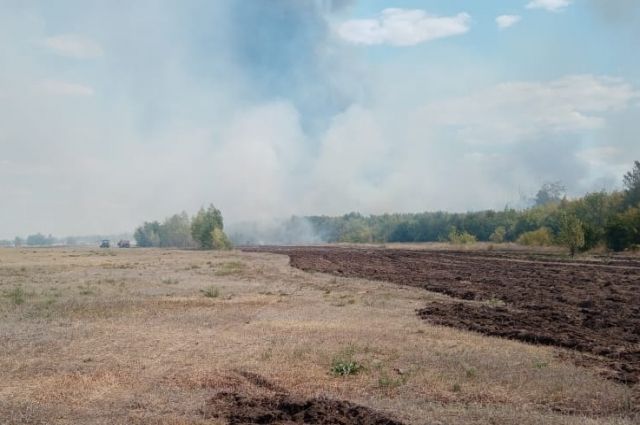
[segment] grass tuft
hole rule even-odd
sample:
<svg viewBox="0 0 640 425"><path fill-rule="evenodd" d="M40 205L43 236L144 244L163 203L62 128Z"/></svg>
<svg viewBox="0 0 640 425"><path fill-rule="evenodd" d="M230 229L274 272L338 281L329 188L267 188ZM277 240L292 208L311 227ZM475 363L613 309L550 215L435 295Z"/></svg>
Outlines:
<svg viewBox="0 0 640 425"><path fill-rule="evenodd" d="M241 272L245 269L246 265L242 262L236 261L232 261L228 262L223 262L215 272L215 276L226 276L236 274Z"/></svg>
<svg viewBox="0 0 640 425"><path fill-rule="evenodd" d="M201 290L201 291L205 297L210 298L215 298L219 297L220 293L219 289L215 286L211 286L206 288Z"/></svg>
<svg viewBox="0 0 640 425"><path fill-rule="evenodd" d="M7 298L15 305L20 305L24 303L26 299L26 293L22 287L18 286L11 290L6 294Z"/></svg>

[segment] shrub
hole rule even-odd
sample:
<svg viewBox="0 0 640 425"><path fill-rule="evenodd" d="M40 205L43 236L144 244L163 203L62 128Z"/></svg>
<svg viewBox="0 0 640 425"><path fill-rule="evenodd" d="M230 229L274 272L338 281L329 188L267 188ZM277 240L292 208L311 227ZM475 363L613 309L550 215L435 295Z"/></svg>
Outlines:
<svg viewBox="0 0 640 425"><path fill-rule="evenodd" d="M498 226L490 236L490 241L496 243L500 243L504 242L506 234L506 230L504 226Z"/></svg>
<svg viewBox="0 0 640 425"><path fill-rule="evenodd" d="M560 221L561 222L559 238L559 241L570 250L570 255L573 257L578 249L584 248L585 242L585 236L582 222L578 218L573 215L563 214Z"/></svg>
<svg viewBox="0 0 640 425"><path fill-rule="evenodd" d="M553 236L550 230L545 227L543 227L536 230L526 232L520 235L517 240L517 244L528 246L549 246L553 245Z"/></svg>
<svg viewBox="0 0 640 425"><path fill-rule="evenodd" d="M465 232L458 231L457 229L452 229L449 234L448 237L449 242L453 244L466 244L473 243L477 242L477 238L473 235L465 231Z"/></svg>

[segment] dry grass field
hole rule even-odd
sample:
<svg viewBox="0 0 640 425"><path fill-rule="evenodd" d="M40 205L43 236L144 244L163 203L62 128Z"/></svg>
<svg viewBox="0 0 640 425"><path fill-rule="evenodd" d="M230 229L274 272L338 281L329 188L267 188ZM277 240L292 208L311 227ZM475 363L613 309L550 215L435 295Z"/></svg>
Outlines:
<svg viewBox="0 0 640 425"><path fill-rule="evenodd" d="M564 360L560 349L536 346L428 324L415 314L428 300L445 300L447 296L389 283L303 272L290 267L287 256L265 253L179 251L175 250L0 249L0 424L210 424L243 423L230 413L235 406L257 406L258 402L284 393L297 400L343 400L370 408L400 422L410 424L639 424L634 388L602 378L595 372ZM337 377L331 370L337 361L362 365L357 374Z"/></svg>

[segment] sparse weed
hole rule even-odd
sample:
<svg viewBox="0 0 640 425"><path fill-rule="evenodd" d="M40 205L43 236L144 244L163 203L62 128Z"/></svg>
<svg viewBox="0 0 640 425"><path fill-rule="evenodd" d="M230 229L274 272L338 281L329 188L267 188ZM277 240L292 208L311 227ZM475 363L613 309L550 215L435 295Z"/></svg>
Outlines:
<svg viewBox="0 0 640 425"><path fill-rule="evenodd" d="M502 300L494 296L492 296L488 301L487 299L487 304L492 307L501 307L505 306L505 302Z"/></svg>
<svg viewBox="0 0 640 425"><path fill-rule="evenodd" d="M272 357L272 349L270 348L260 354L260 360L265 361L270 360Z"/></svg>
<svg viewBox="0 0 640 425"><path fill-rule="evenodd" d="M179 284L179 280L175 278L164 278L163 280L162 278L162 283L168 285L174 285Z"/></svg>
<svg viewBox="0 0 640 425"><path fill-rule="evenodd" d="M407 375L402 375L397 378L393 378L389 377L386 373L382 373L378 380L378 386L382 389L387 389L385 390L397 388L405 384L407 380Z"/></svg>
<svg viewBox="0 0 640 425"><path fill-rule="evenodd" d="M465 370L465 374L468 379L473 379L477 377L477 371L475 368L471 367Z"/></svg>
<svg viewBox="0 0 640 425"><path fill-rule="evenodd" d="M201 291L205 297L210 298L215 298L219 297L220 293L219 289L215 286L211 286L209 287L201 290Z"/></svg>
<svg viewBox="0 0 640 425"><path fill-rule="evenodd" d="M296 359L297 360L302 360L305 356L307 354L308 350L305 348L297 347L299 348L295 348L292 353L292 357Z"/></svg>
<svg viewBox="0 0 640 425"><path fill-rule="evenodd" d="M331 372L336 376L347 376L356 374L363 368L360 364L354 360L334 359L333 363L332 361Z"/></svg>
<svg viewBox="0 0 640 425"><path fill-rule="evenodd" d="M24 303L26 299L26 294L23 288L19 286L11 290L6 294L7 298L9 298L14 305L20 305Z"/></svg>
<svg viewBox="0 0 640 425"><path fill-rule="evenodd" d="M355 347L349 346L339 354L333 358L331 366L331 371L334 376L345 376L354 375L363 369L361 364L360 364L354 359Z"/></svg>
<svg viewBox="0 0 640 425"><path fill-rule="evenodd" d="M457 393L461 391L461 385L457 383L453 385L452 390L452 391Z"/></svg>
<svg viewBox="0 0 640 425"><path fill-rule="evenodd" d="M543 369L547 367L548 367L548 363L543 361L536 361L534 364L534 368L539 369Z"/></svg>
<svg viewBox="0 0 640 425"><path fill-rule="evenodd" d="M244 263L237 261L232 261L230 262L221 263L219 267L215 272L215 276L225 276L234 274L242 272L246 266Z"/></svg>
<svg viewBox="0 0 640 425"><path fill-rule="evenodd" d="M80 292L78 292L82 295L94 295L95 293L95 291L89 286L81 286L80 288Z"/></svg>

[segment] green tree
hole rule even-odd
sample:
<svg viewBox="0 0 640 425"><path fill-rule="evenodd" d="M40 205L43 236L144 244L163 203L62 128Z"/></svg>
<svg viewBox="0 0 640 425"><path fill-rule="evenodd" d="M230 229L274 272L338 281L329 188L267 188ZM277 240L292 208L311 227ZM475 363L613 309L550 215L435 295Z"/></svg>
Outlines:
<svg viewBox="0 0 640 425"><path fill-rule="evenodd" d="M38 234L33 234L28 236L26 240L26 244L30 246L47 246L51 245L56 242L52 235L46 236L40 233L36 233Z"/></svg>
<svg viewBox="0 0 640 425"><path fill-rule="evenodd" d="M227 236L221 228L215 227L212 232L212 248L216 250L228 250L232 248L232 244Z"/></svg>
<svg viewBox="0 0 640 425"><path fill-rule="evenodd" d="M630 247L635 244L640 244L640 208L631 208L622 213L617 215L607 224L606 233L607 246L614 251L622 251Z"/></svg>
<svg viewBox="0 0 640 425"><path fill-rule="evenodd" d="M570 250L570 255L573 257L577 251L585 246L585 239L583 226L582 222L574 215L565 213L561 215L560 226L559 241Z"/></svg>
<svg viewBox="0 0 640 425"><path fill-rule="evenodd" d="M191 226L191 234L193 239L201 249L219 249L221 238L220 233L224 236L223 227L223 220L221 212L212 205L210 205L207 209L201 208L192 221ZM218 228L219 232L213 232ZM214 242L214 238L218 238L218 240ZM224 239L228 240L225 234Z"/></svg>
<svg viewBox="0 0 640 425"><path fill-rule="evenodd" d="M541 206L551 204L555 204L559 203L564 196L566 192L566 187L559 181L554 182L548 182L543 184L543 185L537 193L534 200L536 206Z"/></svg>
<svg viewBox="0 0 640 425"><path fill-rule="evenodd" d="M134 238L138 247L156 247L160 246L160 223L156 221L152 222L146 222L141 226L136 229L134 233Z"/></svg>
<svg viewBox="0 0 640 425"><path fill-rule="evenodd" d="M640 161L635 161L633 169L625 174L623 181L625 189L625 202L627 206L637 207L640 203Z"/></svg>
<svg viewBox="0 0 640 425"><path fill-rule="evenodd" d="M504 242L506 234L506 228L503 226L498 226L490 236L490 240L495 243L500 243Z"/></svg>
<svg viewBox="0 0 640 425"><path fill-rule="evenodd" d="M164 220L164 222L158 227L159 246L166 247L186 248L195 246L191 233L191 224L189 216L185 211L180 214L176 214Z"/></svg>

